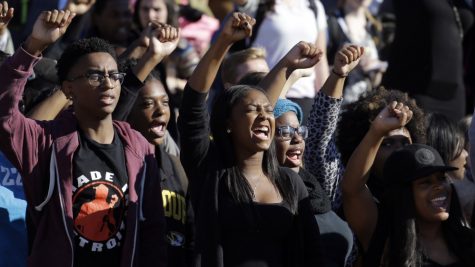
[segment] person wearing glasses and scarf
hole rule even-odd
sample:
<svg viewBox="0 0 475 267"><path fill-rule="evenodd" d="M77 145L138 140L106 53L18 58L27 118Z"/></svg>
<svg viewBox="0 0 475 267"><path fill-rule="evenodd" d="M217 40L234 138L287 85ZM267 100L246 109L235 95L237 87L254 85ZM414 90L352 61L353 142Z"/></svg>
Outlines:
<svg viewBox="0 0 475 267"><path fill-rule="evenodd" d="M351 231L349 227L331 208L331 203L329 198L317 180L315 176L303 168L302 159L305 147L305 140L308 136L308 127L301 125L303 114L299 105L292 101L287 99L279 99L275 105L274 110L276 133L274 141L276 145L277 158L280 165L290 168L299 174L307 188L308 191L312 209L320 230L321 239L325 246L325 251L324 255L327 266L345 266L346 259L353 245L353 239Z"/></svg>

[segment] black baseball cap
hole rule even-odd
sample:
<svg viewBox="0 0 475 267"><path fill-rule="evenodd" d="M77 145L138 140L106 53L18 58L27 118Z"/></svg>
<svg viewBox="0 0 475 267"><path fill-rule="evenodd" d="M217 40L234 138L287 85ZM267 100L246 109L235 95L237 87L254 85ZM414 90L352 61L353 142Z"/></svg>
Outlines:
<svg viewBox="0 0 475 267"><path fill-rule="evenodd" d="M435 149L429 146L421 144L410 144L392 153L386 161L384 167L383 173L385 178L391 183L409 183L417 179L428 176L437 172L444 172L456 170L458 168L446 165L445 164L440 155Z"/></svg>

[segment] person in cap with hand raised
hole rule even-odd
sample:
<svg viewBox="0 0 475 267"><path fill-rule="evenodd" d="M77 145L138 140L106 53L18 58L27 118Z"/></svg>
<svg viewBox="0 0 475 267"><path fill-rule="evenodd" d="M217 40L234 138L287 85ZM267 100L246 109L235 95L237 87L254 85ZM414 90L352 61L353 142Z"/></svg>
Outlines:
<svg viewBox="0 0 475 267"><path fill-rule="evenodd" d="M408 145L392 153L385 163L383 173L388 182L388 187L380 202L375 201L366 184L369 170L372 165L383 138L388 132L401 128L409 122L412 116L412 111L401 103L393 102L383 109L373 122L368 132L349 160L342 184L345 215L351 228L355 233L362 246L364 255L364 266L418 266L431 267L448 266L452 267L465 266L474 266L475 262L474 244L475 236L473 231L463 225L460 207L454 190L447 178L446 173L457 168L445 165L439 153L432 147L420 144Z"/></svg>

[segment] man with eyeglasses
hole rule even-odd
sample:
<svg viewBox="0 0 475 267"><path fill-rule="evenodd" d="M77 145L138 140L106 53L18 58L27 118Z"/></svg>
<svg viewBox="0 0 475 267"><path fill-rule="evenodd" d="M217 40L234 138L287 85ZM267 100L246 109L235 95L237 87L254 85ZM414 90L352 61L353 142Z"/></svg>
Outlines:
<svg viewBox="0 0 475 267"><path fill-rule="evenodd" d="M30 266L166 266L166 245L164 241L165 226L157 162L154 158L154 151L145 138L125 123L112 120L112 114L117 104L125 74L118 71L114 48L106 42L97 38L79 40L66 49L58 62L57 69L63 92L73 103L73 109L63 112L53 121L35 121L24 117L18 109L18 103L21 98L25 83L35 64L41 57L42 51L61 37L65 32L75 14L65 11L44 11L36 21L32 33L12 57L0 66L0 139L0 148L21 173L28 205L30 253L27 260ZM150 34L151 44L144 57L159 57L157 50L163 49L160 42L178 42L178 33L176 29L167 25L161 25ZM12 18L0 15L0 24ZM138 80L134 86L142 86Z"/></svg>

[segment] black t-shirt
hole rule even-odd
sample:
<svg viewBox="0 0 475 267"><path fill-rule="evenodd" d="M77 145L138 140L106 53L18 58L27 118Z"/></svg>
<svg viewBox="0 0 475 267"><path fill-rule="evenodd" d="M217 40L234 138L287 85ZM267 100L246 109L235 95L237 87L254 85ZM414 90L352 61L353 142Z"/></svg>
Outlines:
<svg viewBox="0 0 475 267"><path fill-rule="evenodd" d="M189 214L191 210L188 206L186 197L187 193L187 182L186 177L177 170L178 166L172 160L171 156L166 153L163 149L157 146L155 152L158 163L161 181L162 197L167 228L166 239L168 246L168 266L173 267L183 267L187 266L189 243L190 232L189 227Z"/></svg>
<svg viewBox="0 0 475 267"><path fill-rule="evenodd" d="M286 259L290 235L292 234L293 215L290 210L289 205L285 202L273 204L267 204L254 202L249 204L239 204L234 201L231 195L221 182L219 216L221 224L222 243L224 254L224 266L231 267L279 267L284 266L289 259Z"/></svg>
<svg viewBox="0 0 475 267"><path fill-rule="evenodd" d="M88 138L84 133L80 132L79 137L80 145L74 155L73 184L73 211L75 255L75 267L90 266L119 266L121 253L122 242L125 236L125 218L127 206L128 190L128 178L126 168L123 144L115 131L112 144L100 144Z"/></svg>

